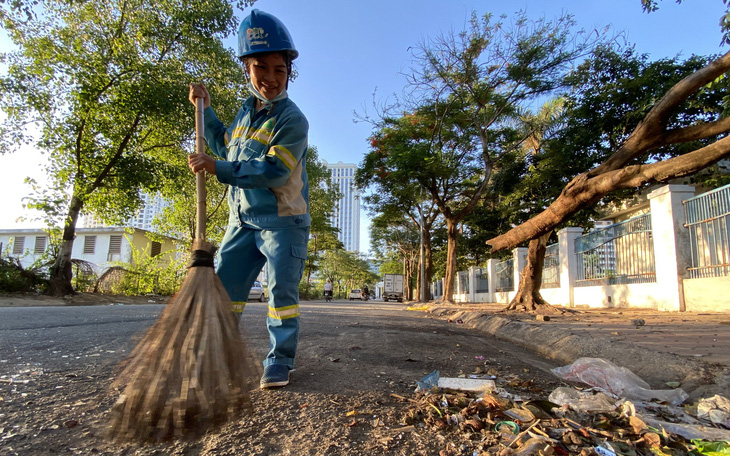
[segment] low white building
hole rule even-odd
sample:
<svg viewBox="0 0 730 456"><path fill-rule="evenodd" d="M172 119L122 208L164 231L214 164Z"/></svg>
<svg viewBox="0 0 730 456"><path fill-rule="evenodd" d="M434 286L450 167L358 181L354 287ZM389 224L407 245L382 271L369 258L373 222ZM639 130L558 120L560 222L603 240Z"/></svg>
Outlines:
<svg viewBox="0 0 730 456"><path fill-rule="evenodd" d="M177 241L166 237L161 243L151 239L148 231L140 229L127 229L120 227L101 227L97 228L77 228L72 251L72 259L83 260L92 264L96 273L100 275L110 267L119 262L133 264L135 251L146 257L159 257L159 261L163 264L175 260L177 251ZM28 267L45 254L50 245L48 232L42 229L34 228L24 229L0 229L0 255L19 258L22 267Z"/></svg>

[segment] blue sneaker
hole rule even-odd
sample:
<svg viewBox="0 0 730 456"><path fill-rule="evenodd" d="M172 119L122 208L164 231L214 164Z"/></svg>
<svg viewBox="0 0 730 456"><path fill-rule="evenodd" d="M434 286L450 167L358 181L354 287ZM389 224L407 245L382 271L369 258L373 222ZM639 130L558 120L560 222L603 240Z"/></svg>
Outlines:
<svg viewBox="0 0 730 456"><path fill-rule="evenodd" d="M264 368L264 372L260 382L260 388L268 388L284 386L289 383L289 375L290 371L287 366L279 364L272 364Z"/></svg>

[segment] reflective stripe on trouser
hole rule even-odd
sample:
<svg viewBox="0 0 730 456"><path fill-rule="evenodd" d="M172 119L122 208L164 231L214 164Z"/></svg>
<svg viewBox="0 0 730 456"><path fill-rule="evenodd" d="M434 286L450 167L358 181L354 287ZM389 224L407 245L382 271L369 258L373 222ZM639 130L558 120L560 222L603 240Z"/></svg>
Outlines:
<svg viewBox="0 0 730 456"><path fill-rule="evenodd" d="M270 343L270 350L263 363L264 365L281 364L293 369L299 334L299 299L298 288L303 272L307 253L308 227L274 230L258 230L234 225L228 227L219 251L217 272L232 301L241 305L247 301L249 291L264 264L266 264L269 298L267 321Z"/></svg>

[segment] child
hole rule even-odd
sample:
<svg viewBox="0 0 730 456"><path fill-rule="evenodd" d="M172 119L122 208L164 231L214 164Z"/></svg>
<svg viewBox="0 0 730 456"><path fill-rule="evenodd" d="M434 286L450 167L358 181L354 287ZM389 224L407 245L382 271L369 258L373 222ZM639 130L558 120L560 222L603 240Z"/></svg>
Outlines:
<svg viewBox="0 0 730 456"><path fill-rule="evenodd" d="M230 296L235 312L242 312L250 289L261 269L266 263L269 293L267 323L270 339L270 350L263 362L264 370L260 385L264 389L289 384L289 372L293 369L299 334L299 302L298 285L302 276L306 258L310 222L308 181L306 169L308 122L297 106L288 98L287 89L293 61L298 55L290 35L283 23L270 14L254 9L241 23L238 33L238 54L249 78L248 88L251 94L244 102L231 125L227 127L217 118L211 106L210 95L202 84L190 84L189 99L195 104L195 98L204 98L205 140L218 161L204 154L189 155L189 165L193 172L203 170L215 175L219 181L231 186L228 199L230 210L229 224L218 253L217 272Z"/></svg>

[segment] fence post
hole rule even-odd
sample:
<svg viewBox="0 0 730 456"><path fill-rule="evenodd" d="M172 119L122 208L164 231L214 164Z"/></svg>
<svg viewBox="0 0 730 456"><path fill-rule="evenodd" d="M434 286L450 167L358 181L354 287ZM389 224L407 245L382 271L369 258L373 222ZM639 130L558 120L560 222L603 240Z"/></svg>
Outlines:
<svg viewBox="0 0 730 456"><path fill-rule="evenodd" d="M568 227L558 231L559 255L559 270L561 295L567 304L567 307L575 307L574 290L577 274L577 259L575 253L575 239L582 235L583 229L579 227Z"/></svg>
<svg viewBox="0 0 730 456"><path fill-rule="evenodd" d="M488 286L488 302L492 303L496 301L496 287L497 281L496 270L496 266L499 261L491 257L487 262Z"/></svg>
<svg viewBox="0 0 730 456"><path fill-rule="evenodd" d="M689 234L684 225L685 221L685 215L682 201L694 196L694 187L687 185L666 185L649 193L648 198L650 203L656 274L659 310L678 311L685 311L683 284L689 262L688 254L689 250Z"/></svg>
<svg viewBox="0 0 730 456"><path fill-rule="evenodd" d="M475 266L471 266L468 271L469 273L469 291L468 302L476 302L476 273L477 269L481 269Z"/></svg>

